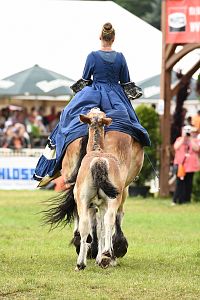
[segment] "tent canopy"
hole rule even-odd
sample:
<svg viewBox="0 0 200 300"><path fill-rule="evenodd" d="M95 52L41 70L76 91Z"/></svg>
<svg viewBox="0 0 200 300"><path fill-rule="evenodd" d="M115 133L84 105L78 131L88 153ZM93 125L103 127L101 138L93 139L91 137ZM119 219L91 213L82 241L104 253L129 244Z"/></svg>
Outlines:
<svg viewBox="0 0 200 300"><path fill-rule="evenodd" d="M160 75L155 75L145 80L138 82L137 85L141 87L143 91L143 99L161 99L160 92ZM195 92L196 80L192 78L191 79L191 92L187 99L188 100L195 100L198 98ZM172 85L174 85L177 81L176 74L177 73L173 71L172 74Z"/></svg>
<svg viewBox="0 0 200 300"><path fill-rule="evenodd" d="M35 64L33 67L20 72L10 76L0 81L0 97L25 96L29 97L30 96L47 96L56 97L66 95L72 96L73 92L69 87L74 81L62 75L46 69L42 68Z"/></svg>

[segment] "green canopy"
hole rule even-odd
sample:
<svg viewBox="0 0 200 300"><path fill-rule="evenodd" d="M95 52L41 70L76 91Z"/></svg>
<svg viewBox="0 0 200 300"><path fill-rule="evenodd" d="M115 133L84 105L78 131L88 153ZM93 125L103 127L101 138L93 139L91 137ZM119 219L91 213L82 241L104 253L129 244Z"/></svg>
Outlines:
<svg viewBox="0 0 200 300"><path fill-rule="evenodd" d="M160 75L155 75L145 80L138 82L137 85L141 87L143 91L143 99L161 99L160 94ZM187 99L188 100L193 100L198 99L198 98L195 92L196 80L192 78L191 81L191 92ZM174 85L177 81L176 73L174 72L172 72L172 84Z"/></svg>
<svg viewBox="0 0 200 300"><path fill-rule="evenodd" d="M68 87L73 84L74 80L68 78L62 75L46 69L42 68L38 65L34 65L33 67L20 72L0 80L0 97L25 96L49 96L53 97L64 96L72 96L74 92Z"/></svg>

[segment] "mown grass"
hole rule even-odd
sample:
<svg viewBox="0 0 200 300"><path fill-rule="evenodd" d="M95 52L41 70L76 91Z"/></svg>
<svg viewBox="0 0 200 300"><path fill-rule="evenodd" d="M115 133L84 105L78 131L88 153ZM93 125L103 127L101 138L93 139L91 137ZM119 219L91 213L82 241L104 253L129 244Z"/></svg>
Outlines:
<svg viewBox="0 0 200 300"><path fill-rule="evenodd" d="M45 207L41 202L53 193L48 191L0 191L0 299L110 299L142 299L182 299L200 299L200 204L193 204L171 207L170 200L140 199L128 199L126 203L123 228L129 242L129 247L127 255L119 261L118 266L104 270L96 266L93 261L89 261L86 269L81 272L75 272L76 256L74 249L69 244L72 234L73 228L68 227L62 230L58 229L48 233L48 227L41 227L39 211Z"/></svg>

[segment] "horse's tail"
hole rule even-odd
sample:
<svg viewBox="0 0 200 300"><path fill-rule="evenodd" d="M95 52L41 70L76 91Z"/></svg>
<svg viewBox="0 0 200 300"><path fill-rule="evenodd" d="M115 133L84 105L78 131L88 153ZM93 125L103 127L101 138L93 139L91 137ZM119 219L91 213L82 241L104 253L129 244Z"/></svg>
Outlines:
<svg viewBox="0 0 200 300"><path fill-rule="evenodd" d="M42 213L44 214L42 219L44 224L50 224L52 230L53 229L57 227L63 223L63 227L72 221L74 217L74 213L76 208L76 204L74 199L73 190L74 186L71 186L68 190L58 194L48 200L48 204L49 208L47 210L43 210Z"/></svg>
<svg viewBox="0 0 200 300"><path fill-rule="evenodd" d="M61 225L65 226L73 221L75 213L76 213L76 203L74 197L74 193L73 193L76 180L77 176L82 160L86 153L87 142L88 140L88 136L86 136L82 138L81 143L79 159L78 160L76 166L67 182L71 185L70 186L67 190L51 198L47 201L50 207L46 210L41 211L44 215L42 219L44 224L49 224L51 225L51 229L53 229Z"/></svg>
<svg viewBox="0 0 200 300"><path fill-rule="evenodd" d="M116 197L119 193L119 192L116 187L112 184L108 177L108 166L106 161L102 159L100 161L99 159L95 161L91 167L91 172L94 184L97 189L102 189L105 194L110 198L116 198Z"/></svg>

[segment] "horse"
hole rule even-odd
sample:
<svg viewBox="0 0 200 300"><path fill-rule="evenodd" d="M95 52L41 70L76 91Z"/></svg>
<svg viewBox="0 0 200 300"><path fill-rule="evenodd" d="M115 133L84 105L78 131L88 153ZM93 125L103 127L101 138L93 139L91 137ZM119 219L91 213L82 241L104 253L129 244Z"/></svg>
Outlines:
<svg viewBox="0 0 200 300"><path fill-rule="evenodd" d="M82 161L78 173L74 189L74 195L77 206L77 211L79 219L79 231L81 239L80 251L78 256L76 270L83 270L86 266L87 248L88 250L87 240L92 228L91 227L94 212L92 211L95 209L97 214L98 250L96 261L100 266L104 268L108 267L111 263L112 258L114 258L112 248L112 234L117 212L122 200L122 194L125 184L124 179L121 175L118 161L114 155L104 152L104 126L110 126L112 119L106 117L105 113L94 107L87 115L80 115L80 119L83 123L87 123L89 127L89 135L87 147L87 152Z"/></svg>
<svg viewBox="0 0 200 300"><path fill-rule="evenodd" d="M130 184L140 172L143 165L144 155L144 150L141 144L131 136L125 133L117 131L108 131L105 133L104 144L104 152L112 154L117 159L119 166L121 176L124 180L124 187L122 193L121 205L118 208L115 219L115 230L112 238L114 257L123 257L127 252L128 244L121 227L124 214L124 203L128 194L128 188ZM45 223L51 224L51 228L55 228L61 224L66 225L73 221L74 221L74 236L71 243L76 247L76 251L79 255L80 247L79 218L78 219L77 206L74 197L74 189L76 182L79 169L86 152L88 137L86 136L77 139L70 143L66 149L65 153L62 160L62 175L64 179L66 190L64 193L54 198L50 201L49 208L43 211L44 213L43 219ZM95 217L92 219L92 231L88 238L87 242L91 241L91 246L88 251L88 256L92 258L96 258L98 251L97 243L98 243L96 223L97 223ZM95 216L95 212L92 213Z"/></svg>

